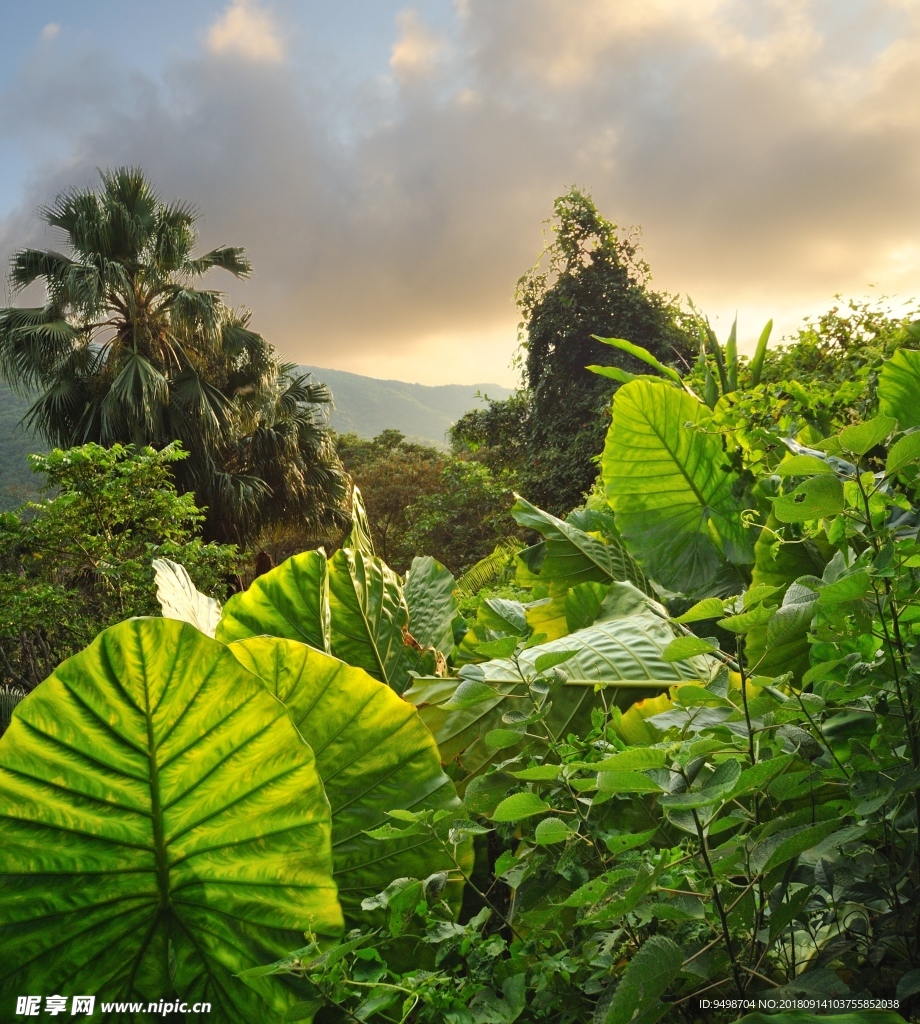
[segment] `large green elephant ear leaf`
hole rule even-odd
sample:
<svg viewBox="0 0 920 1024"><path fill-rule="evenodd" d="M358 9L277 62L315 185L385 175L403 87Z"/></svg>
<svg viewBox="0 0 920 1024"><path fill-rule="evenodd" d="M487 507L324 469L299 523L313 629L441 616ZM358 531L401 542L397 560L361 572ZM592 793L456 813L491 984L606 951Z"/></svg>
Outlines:
<svg viewBox="0 0 920 1024"><path fill-rule="evenodd" d="M546 539L535 549L527 549L534 554L529 559L525 551L519 554L528 570L547 586L550 596L563 596L569 588L584 582L599 582L626 581L649 593L653 593L641 568L614 532L605 528L600 515L588 512L574 517L574 522L563 521L540 509L516 494L516 502L511 511L515 519L520 525L540 533Z"/></svg>
<svg viewBox="0 0 920 1024"><path fill-rule="evenodd" d="M395 877L426 877L433 872L454 870L453 896L458 903L463 883L441 845L425 835L381 841L364 834L388 822L388 810L453 810L460 806L453 784L442 770L437 745L413 706L364 672L295 642L262 637L233 643L229 649L247 669L260 676L268 688L285 704L296 726L315 752L316 764L331 805L334 875L344 913L353 926L368 922L360 910L361 901L382 891ZM461 847L461 857L468 862L471 850Z"/></svg>
<svg viewBox="0 0 920 1024"><path fill-rule="evenodd" d="M331 650L330 627L329 576L327 559L321 548L295 555L254 581L246 591L234 595L227 601L215 634L217 639L226 643L247 637L264 634L296 640L326 652Z"/></svg>
<svg viewBox="0 0 920 1024"><path fill-rule="evenodd" d="M899 349L883 365L879 376L878 391L880 412L896 419L901 430L920 426L920 351L907 349Z"/></svg>
<svg viewBox="0 0 920 1024"><path fill-rule="evenodd" d="M305 643L362 669L400 694L410 680L409 672L423 663L423 653L408 632L408 610L400 578L379 558L358 549L340 548L328 562L322 550L309 551L294 556L254 581L248 590L228 599L215 638L226 643L254 636L267 635Z"/></svg>
<svg viewBox="0 0 920 1024"><path fill-rule="evenodd" d="M753 561L753 532L744 526L741 514L744 509L732 491L739 480L724 454L719 436L706 430L711 415L706 406L685 392L669 386L648 381L635 381L621 387L614 396L611 422L602 459L602 470L606 493L625 543L654 581L671 590L698 594L717 577L725 564L746 565Z"/></svg>
<svg viewBox="0 0 920 1024"><path fill-rule="evenodd" d="M374 678L388 685L398 693L402 693L410 679L409 672L419 666L422 653L412 641L408 628L409 614L400 578L380 558L350 549L342 548L334 554L329 564L332 653L348 664L363 669Z"/></svg>
<svg viewBox="0 0 920 1024"><path fill-rule="evenodd" d="M86 650L65 662L18 707L0 746L0 1004L8 1008L20 993L96 994L100 999L148 1002L174 998L211 1002L213 1018L233 1024L279 1020L297 996L275 977L243 983L235 976L301 945L305 928L334 936L344 925L332 877L330 811L311 751L298 734L283 706L220 644L183 622L151 618L130 620L104 631Z"/></svg>
<svg viewBox="0 0 920 1024"><path fill-rule="evenodd" d="M448 569L431 556L414 557L406 578L405 595L409 616L409 631L422 647L433 647L447 657L453 648L453 624L459 612L455 591L458 584Z"/></svg>
<svg viewBox="0 0 920 1024"><path fill-rule="evenodd" d="M576 510L563 522L518 496L512 512L519 524L542 534L545 539L536 545L522 551L517 556L517 581L519 585L535 589L540 586L547 595L527 606L527 622L534 633L545 633L549 641L571 633L567 612L568 594L575 588L590 584L630 583L647 594L654 594L651 584L618 535L611 513L601 513L594 510Z"/></svg>
<svg viewBox="0 0 920 1024"><path fill-rule="evenodd" d="M650 608L639 613L602 622L524 651L518 659L524 678L535 675L537 662L543 655L576 651L561 667L567 679L551 695L552 707L546 723L555 736L590 730L590 710L601 703L596 686L620 708L627 708L638 700L666 691L674 684L690 680L709 681L718 669L718 663L705 656L678 662L665 661L661 653L676 636L668 623ZM513 660L498 659L463 669L461 679L419 678L404 696L419 708L420 715L436 738L444 763L458 758L466 771L475 773L496 756L496 745L504 758L525 745L524 728L503 720L507 713L527 711L529 703L521 698L527 691ZM458 686L471 683L472 696L468 699ZM478 688L479 683L495 689L495 697Z"/></svg>

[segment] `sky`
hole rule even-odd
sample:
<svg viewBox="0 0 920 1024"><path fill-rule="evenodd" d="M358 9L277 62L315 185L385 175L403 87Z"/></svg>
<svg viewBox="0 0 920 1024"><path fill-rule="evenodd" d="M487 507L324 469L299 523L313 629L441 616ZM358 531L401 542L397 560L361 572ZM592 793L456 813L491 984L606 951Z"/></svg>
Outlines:
<svg viewBox="0 0 920 1024"><path fill-rule="evenodd" d="M602 214L625 229L638 225L656 289L694 300L724 337L737 311L742 346L751 346L768 316L776 319L775 339L834 304L834 295L888 297L898 309L915 310L920 278L920 0L436 0L161 0L155 5L132 0L3 0L0 4L0 262L23 245L58 245L35 211L63 188L95 186L99 168L139 164L165 199L186 199L198 209L202 246L243 245L256 267L251 280L209 278L286 357L299 362L422 383L516 383L511 363L519 340L514 284L540 255L554 199L574 185L589 190Z"/></svg>

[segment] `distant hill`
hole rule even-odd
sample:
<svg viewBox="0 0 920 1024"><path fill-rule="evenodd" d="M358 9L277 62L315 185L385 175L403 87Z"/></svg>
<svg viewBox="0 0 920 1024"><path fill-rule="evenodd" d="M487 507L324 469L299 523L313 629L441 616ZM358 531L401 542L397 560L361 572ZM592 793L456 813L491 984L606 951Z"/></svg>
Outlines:
<svg viewBox="0 0 920 1024"><path fill-rule="evenodd" d="M305 366L306 370L331 388L335 404L330 416L331 426L339 433L353 432L363 437L373 437L388 427L398 429L414 442L445 448L447 430L460 416L479 405L477 391L492 398L504 398L512 393L509 389L493 384L453 385L432 386L367 377L343 371ZM0 511L13 509L24 501L37 495L41 478L31 473L25 457L27 453L44 450L44 446L30 434L17 426L30 403L12 392L0 381Z"/></svg>
<svg viewBox="0 0 920 1024"><path fill-rule="evenodd" d="M398 429L413 441L440 447L446 447L446 435L449 427L468 411L481 404L476 393L499 399L510 396L511 390L494 384L452 385L430 386L393 380L383 380L332 369L304 366L318 380L327 384L332 391L335 405L330 417L331 426L339 433L353 432L363 437L372 437L388 427Z"/></svg>

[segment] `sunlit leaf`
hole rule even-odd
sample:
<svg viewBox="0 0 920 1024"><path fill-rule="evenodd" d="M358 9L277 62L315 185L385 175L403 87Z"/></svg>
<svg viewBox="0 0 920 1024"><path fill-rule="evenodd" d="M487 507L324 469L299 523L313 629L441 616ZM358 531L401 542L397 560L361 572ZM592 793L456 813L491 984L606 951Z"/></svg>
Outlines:
<svg viewBox="0 0 920 1024"><path fill-rule="evenodd" d="M0 744L0 830L5 878L0 888L0 995L6 1007L21 992L75 990L110 999L156 1001L173 993L210 1001L220 1019L241 1024L278 1015L294 1002L293 994L275 977L244 984L234 976L300 946L306 928L332 936L341 930L342 918L332 877L329 806L310 749L296 731L282 705L220 644L188 625L168 618L132 619L103 632L88 649L65 662L19 706Z"/></svg>

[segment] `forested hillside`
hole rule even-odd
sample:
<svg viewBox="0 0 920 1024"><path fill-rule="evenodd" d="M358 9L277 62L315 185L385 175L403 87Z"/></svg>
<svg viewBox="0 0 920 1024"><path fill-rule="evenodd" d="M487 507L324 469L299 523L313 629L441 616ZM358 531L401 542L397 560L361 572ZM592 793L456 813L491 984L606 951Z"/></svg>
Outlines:
<svg viewBox="0 0 920 1024"><path fill-rule="evenodd" d="M448 428L465 413L481 404L477 397L479 393L500 400L511 394L510 390L495 384L448 385L432 386L393 380L384 380L333 369L304 366L303 370L311 373L331 389L334 401L329 423L339 433L354 433L362 437L372 437L389 428L397 429L413 442L446 448Z"/></svg>
<svg viewBox="0 0 920 1024"><path fill-rule="evenodd" d="M302 370L312 373L317 380L327 384L332 392L334 405L329 416L331 426L339 433L353 433L369 439L387 429L397 429L413 442L445 449L447 431L463 414L481 405L477 393L502 400L512 392L496 384L451 385L432 386L393 380L381 380L339 370L304 366ZM30 403L14 393L0 379L0 511L14 509L27 498L36 496L38 479L29 471L26 453L48 450L46 446L18 425Z"/></svg>

